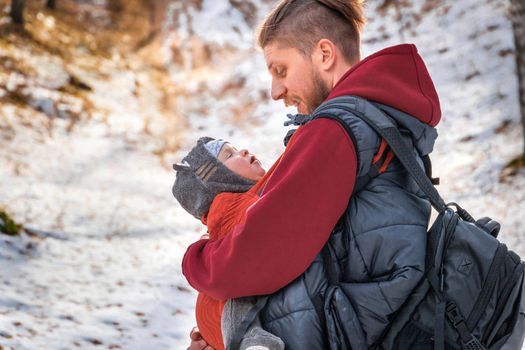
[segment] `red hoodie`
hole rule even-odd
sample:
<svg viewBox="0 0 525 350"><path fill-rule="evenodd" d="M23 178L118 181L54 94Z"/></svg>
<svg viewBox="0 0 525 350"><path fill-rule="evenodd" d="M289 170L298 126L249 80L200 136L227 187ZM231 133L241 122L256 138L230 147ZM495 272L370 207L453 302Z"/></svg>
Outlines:
<svg viewBox="0 0 525 350"><path fill-rule="evenodd" d="M283 287L305 271L327 241L332 230L346 208L354 186L357 164L355 148L348 134L335 120L317 119L299 128L265 187L261 198L248 209L244 222L234 227L230 234L218 240L200 240L190 246L183 259L182 270L189 283L199 291L221 300L242 296L270 294ZM346 72L326 99L350 94L388 105L405 112L434 127L439 122L441 115L437 93L425 66L414 45L405 44L384 49L366 58Z"/></svg>

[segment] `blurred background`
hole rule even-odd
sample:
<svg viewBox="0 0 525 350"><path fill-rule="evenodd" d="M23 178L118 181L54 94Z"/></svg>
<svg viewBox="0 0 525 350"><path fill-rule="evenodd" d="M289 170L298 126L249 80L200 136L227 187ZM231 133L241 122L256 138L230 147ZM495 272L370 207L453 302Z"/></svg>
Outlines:
<svg viewBox="0 0 525 350"><path fill-rule="evenodd" d="M257 155L267 169L284 149L282 140L287 130L282 125L291 110L270 99L270 80L261 52L255 46L255 29L276 2L272 0L0 0L0 271L0 349L186 349L192 325L195 293L181 275L180 262L187 246L205 232L203 225L178 207L170 192L175 175L170 165L181 158L201 135L225 138ZM520 219L525 215L524 127L525 99L524 92L525 4L519 0L369 0L366 11L369 22L362 33L363 57L385 47L405 42L416 44L429 69L441 99L443 118L437 128L440 135L433 154L434 174L442 179L439 190L447 201L457 201L475 217L490 216L502 223L501 241L525 257L525 236Z"/></svg>

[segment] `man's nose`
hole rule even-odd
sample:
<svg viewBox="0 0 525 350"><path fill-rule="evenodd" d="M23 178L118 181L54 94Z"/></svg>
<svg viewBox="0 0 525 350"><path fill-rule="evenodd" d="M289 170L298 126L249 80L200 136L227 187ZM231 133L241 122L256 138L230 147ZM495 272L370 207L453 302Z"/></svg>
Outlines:
<svg viewBox="0 0 525 350"><path fill-rule="evenodd" d="M284 85L278 82L274 79L272 79L271 95L273 100L278 100L284 98L284 95L286 91Z"/></svg>

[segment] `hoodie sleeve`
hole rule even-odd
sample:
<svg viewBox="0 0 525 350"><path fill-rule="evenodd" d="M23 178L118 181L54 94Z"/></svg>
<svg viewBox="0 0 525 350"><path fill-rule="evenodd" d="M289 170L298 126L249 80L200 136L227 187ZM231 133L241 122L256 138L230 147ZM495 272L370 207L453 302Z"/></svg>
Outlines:
<svg viewBox="0 0 525 350"><path fill-rule="evenodd" d="M355 148L348 134L337 121L326 119L317 119L299 128L274 173L270 178L261 197L247 212L245 223L236 226L225 238L214 240L200 240L190 245L183 259L182 270L190 285L200 292L220 300L252 295L270 294L283 287L305 271L325 244L333 228L345 210L354 186L357 166Z"/></svg>

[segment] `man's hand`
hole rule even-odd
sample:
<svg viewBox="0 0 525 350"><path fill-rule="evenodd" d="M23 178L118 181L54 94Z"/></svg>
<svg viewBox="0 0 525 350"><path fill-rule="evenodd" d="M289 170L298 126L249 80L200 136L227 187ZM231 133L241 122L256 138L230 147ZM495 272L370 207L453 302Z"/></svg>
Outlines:
<svg viewBox="0 0 525 350"><path fill-rule="evenodd" d="M204 339L202 337L197 327L195 327L191 330L190 335L191 343L187 350L215 350L215 349L208 345Z"/></svg>

